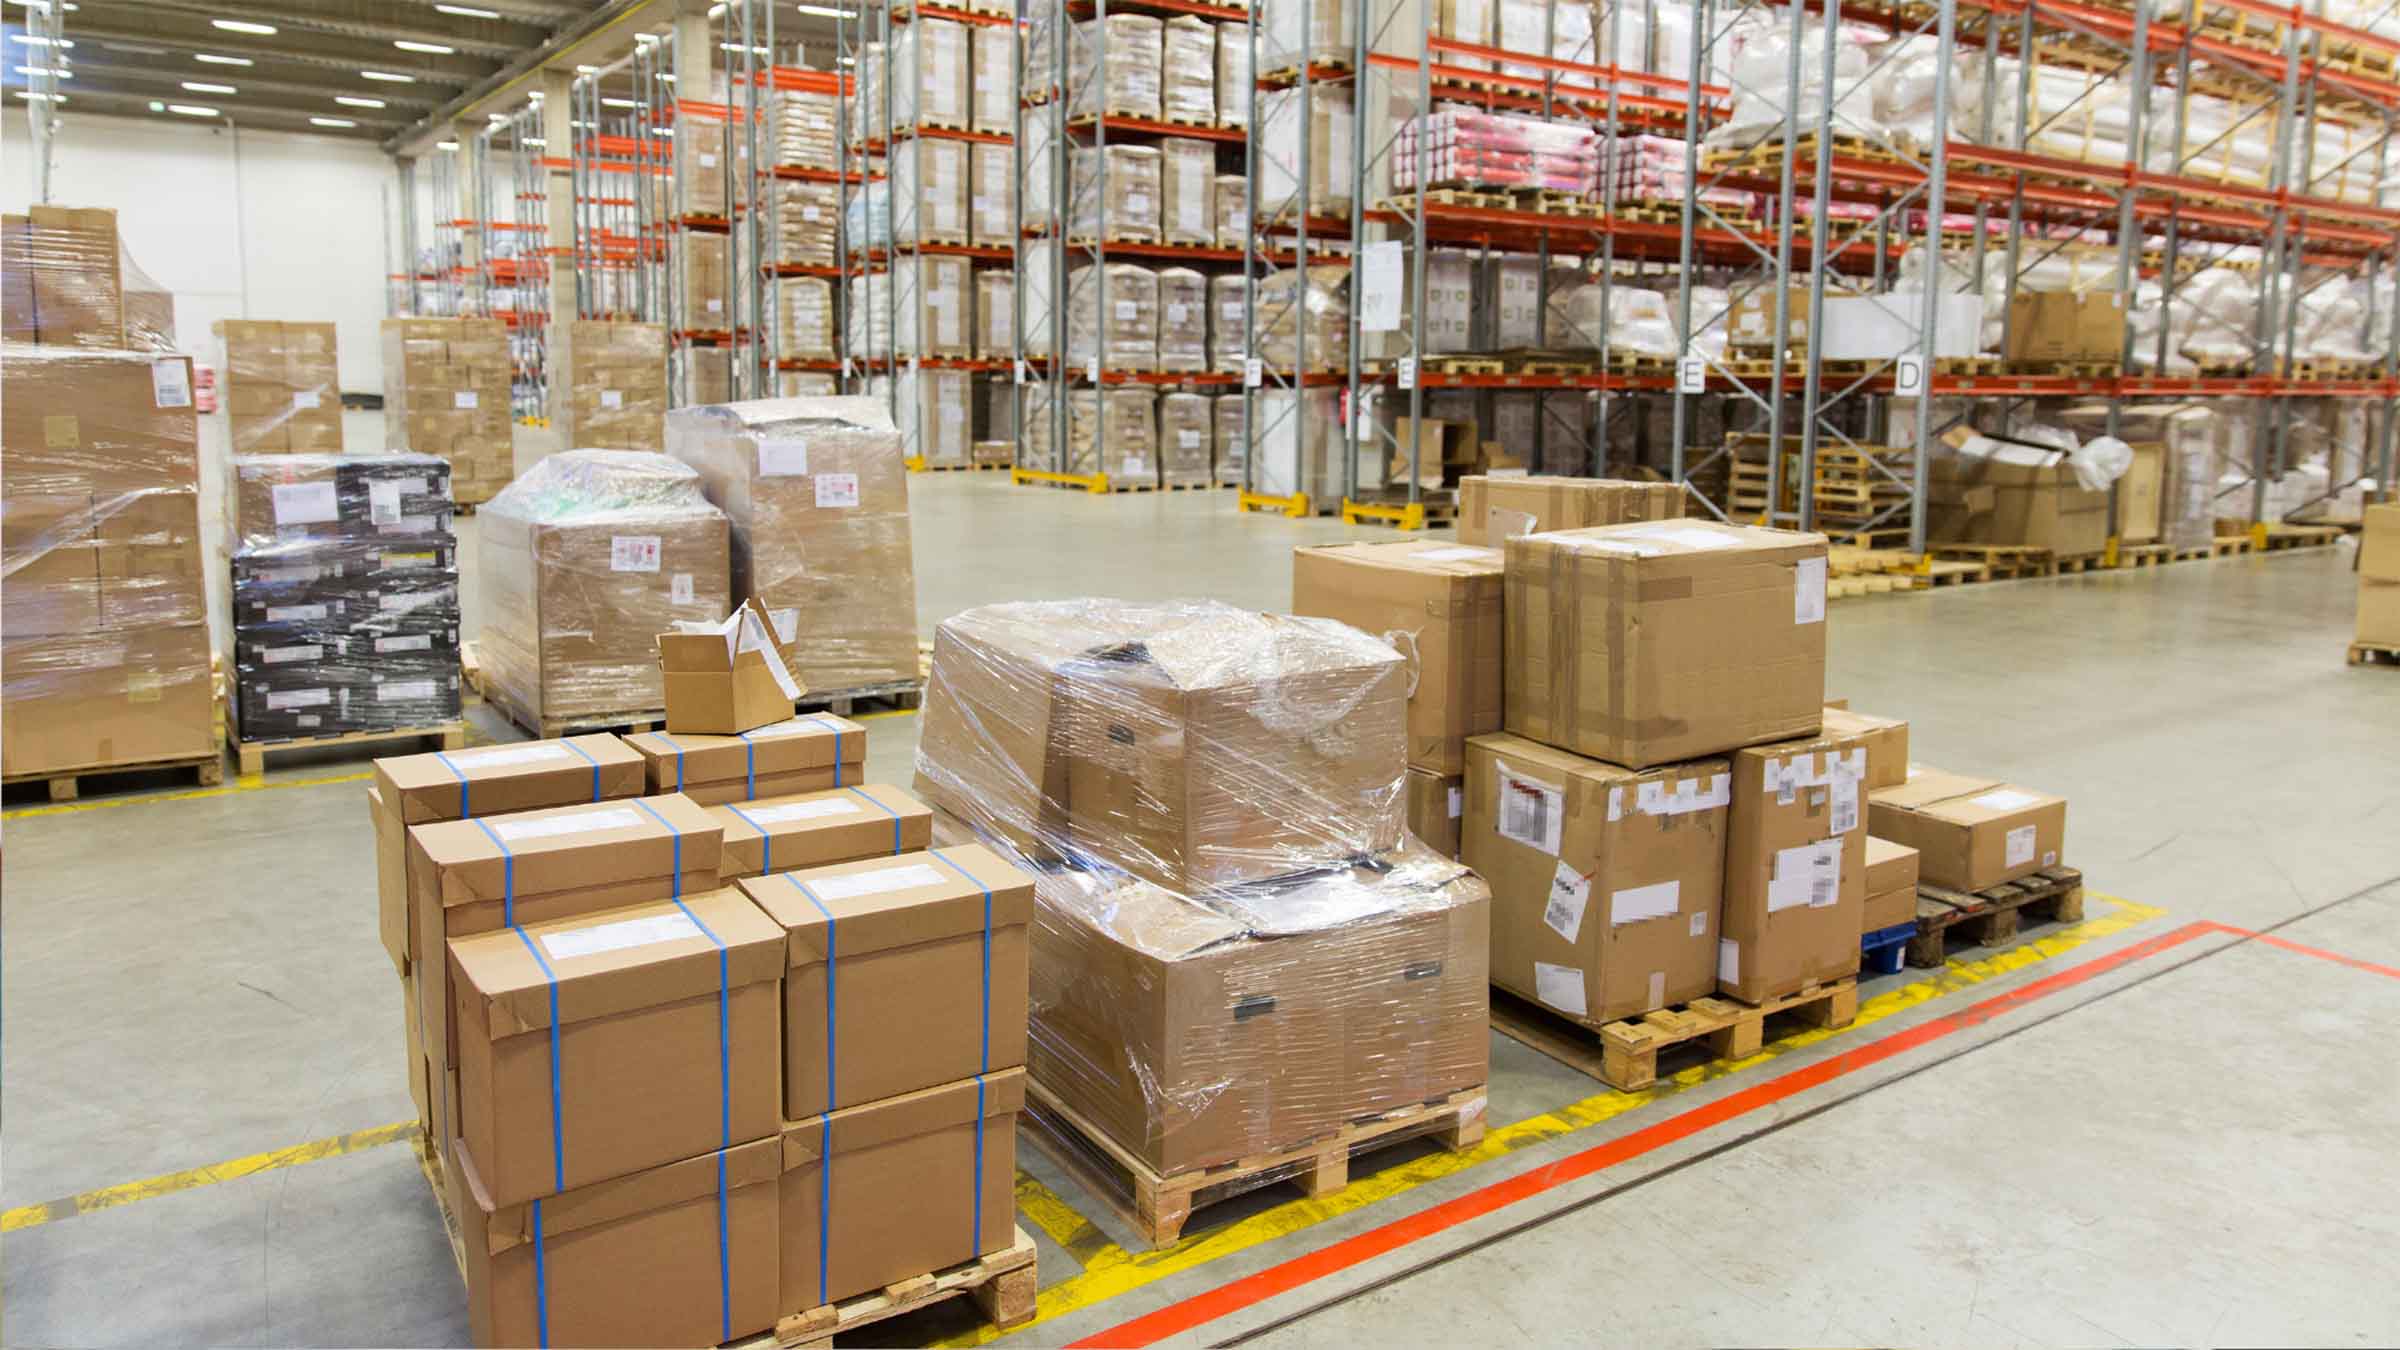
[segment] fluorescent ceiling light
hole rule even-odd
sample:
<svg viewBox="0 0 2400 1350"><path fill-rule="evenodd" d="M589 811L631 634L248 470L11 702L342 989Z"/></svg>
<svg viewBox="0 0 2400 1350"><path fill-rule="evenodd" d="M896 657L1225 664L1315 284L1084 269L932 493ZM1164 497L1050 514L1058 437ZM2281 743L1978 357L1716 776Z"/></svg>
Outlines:
<svg viewBox="0 0 2400 1350"><path fill-rule="evenodd" d="M334 100L337 104L359 108L380 109L387 106L386 102L380 99L350 96L336 96Z"/></svg>
<svg viewBox="0 0 2400 1350"><path fill-rule="evenodd" d="M794 5L795 10L800 13L838 19L858 17L860 12L806 3Z"/></svg>
<svg viewBox="0 0 2400 1350"><path fill-rule="evenodd" d="M574 67L576 73L580 75L590 75L598 73L599 67L593 65L581 64Z"/></svg>
<svg viewBox="0 0 2400 1350"><path fill-rule="evenodd" d="M498 19L502 16L496 11L466 6L444 3L438 3L433 6L438 12L457 16L484 19Z"/></svg>
<svg viewBox="0 0 2400 1350"><path fill-rule="evenodd" d="M274 25L245 21L219 18L212 21L213 26L224 31L263 36L274 36L280 31Z"/></svg>
<svg viewBox="0 0 2400 1350"><path fill-rule="evenodd" d="M72 72L64 68L41 66L27 66L21 65L14 68L17 73L31 77L50 76L60 79L72 79Z"/></svg>
<svg viewBox="0 0 2400 1350"><path fill-rule="evenodd" d="M630 109L641 106L637 101L629 99L610 97L604 97L599 101L605 106Z"/></svg>
<svg viewBox="0 0 2400 1350"><path fill-rule="evenodd" d="M231 95L238 94L238 88L234 86L214 83L187 81L181 83L180 87L188 92Z"/></svg>
<svg viewBox="0 0 2400 1350"><path fill-rule="evenodd" d="M176 114L194 117L215 117L220 115L219 110L215 108L197 105L177 104L168 104L166 110Z"/></svg>
<svg viewBox="0 0 2400 1350"><path fill-rule="evenodd" d="M458 150L459 146L458 142L451 140L445 140L437 143L437 148L447 151L454 151Z"/></svg>
<svg viewBox="0 0 2400 1350"><path fill-rule="evenodd" d="M70 39L53 39L45 36L23 33L11 33L13 40L30 45L43 46L55 46L72 49L76 44Z"/></svg>
<svg viewBox="0 0 2400 1350"><path fill-rule="evenodd" d="M16 97L30 101L63 103L67 101L66 96L30 91L17 91Z"/></svg>
<svg viewBox="0 0 2400 1350"><path fill-rule="evenodd" d="M738 53L742 51L741 44L725 42L719 44L721 50L731 53ZM770 49L763 46L757 46L750 49L755 53L762 56L772 55Z"/></svg>
<svg viewBox="0 0 2400 1350"><path fill-rule="evenodd" d="M196 53L194 59L203 63L244 67L248 67L254 64L253 59L207 53Z"/></svg>
<svg viewBox="0 0 2400 1350"><path fill-rule="evenodd" d="M546 139L537 137L529 137L525 139L524 144L530 147L545 147L547 143Z"/></svg>
<svg viewBox="0 0 2400 1350"><path fill-rule="evenodd" d="M313 116L308 119L312 125L335 128L353 128L358 124L352 120L332 117L318 116Z"/></svg>
<svg viewBox="0 0 2400 1350"><path fill-rule="evenodd" d="M443 55L455 54L456 49L445 45L407 40L396 40L392 43L396 48L407 51L426 54Z"/></svg>
<svg viewBox="0 0 2400 1350"><path fill-rule="evenodd" d="M414 77L395 73L362 69L359 73L364 78L371 80L394 83L415 83Z"/></svg>

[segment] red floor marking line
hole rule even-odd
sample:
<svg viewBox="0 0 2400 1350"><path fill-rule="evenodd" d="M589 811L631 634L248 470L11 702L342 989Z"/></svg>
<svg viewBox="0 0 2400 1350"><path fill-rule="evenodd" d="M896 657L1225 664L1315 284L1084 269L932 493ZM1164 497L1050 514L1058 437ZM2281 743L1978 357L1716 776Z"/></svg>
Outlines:
<svg viewBox="0 0 2400 1350"><path fill-rule="evenodd" d="M1128 1321L1072 1344L1077 1347L1145 1347L1524 1200L1583 1178L1996 1017L2048 995L2213 932L2236 932L2204 921L2196 922L2060 971L1969 1006L1797 1068L1604 1143L1422 1210Z"/></svg>
<svg viewBox="0 0 2400 1350"><path fill-rule="evenodd" d="M2400 968L2372 962L2328 950L2296 943L2279 937L2210 921L2207 925L2216 931L2250 938L2274 947L2390 978L2400 979Z"/></svg>

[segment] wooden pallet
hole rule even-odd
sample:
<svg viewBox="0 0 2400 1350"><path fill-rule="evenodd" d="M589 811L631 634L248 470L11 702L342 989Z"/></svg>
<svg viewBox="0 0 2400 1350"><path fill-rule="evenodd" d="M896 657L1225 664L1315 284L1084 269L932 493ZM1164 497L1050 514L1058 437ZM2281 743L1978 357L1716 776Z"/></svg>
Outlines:
<svg viewBox="0 0 2400 1350"><path fill-rule="evenodd" d="M2298 548L2329 546L2345 534L2339 526L2275 523L2267 526L2263 547L2268 551L2278 551Z"/></svg>
<svg viewBox="0 0 2400 1350"><path fill-rule="evenodd" d="M199 787L216 786L222 783L223 757L220 751L213 749L205 753L115 764L81 767L66 772L47 772L33 771L8 774L1 782L11 786L27 783L44 783L49 801L58 802L78 800L84 788L85 780L166 770L193 770Z"/></svg>
<svg viewBox="0 0 2400 1350"><path fill-rule="evenodd" d="M458 1218L451 1204L442 1161L429 1140L419 1131L410 1138L410 1146L422 1175L431 1191L448 1245L463 1283L465 1276L464 1246L462 1232Z"/></svg>
<svg viewBox="0 0 2400 1350"><path fill-rule="evenodd" d="M824 711L840 717L853 716L858 704L871 701L885 703L897 710L917 709L921 704L923 685L922 680L904 680L831 691L809 690L795 704L802 713Z"/></svg>
<svg viewBox="0 0 2400 1350"><path fill-rule="evenodd" d="M1705 1039L1708 1060L1739 1060L1757 1052L1764 1043L1766 1018L1789 1012L1806 1026L1836 1028L1850 1025L1857 1013L1856 979L1844 978L1830 984L1817 985L1754 1005L1726 996L1713 995L1594 1028L1557 1015L1535 1003L1494 988L1491 1013L1494 1030L1623 1091L1639 1091L1657 1082L1659 1052Z"/></svg>
<svg viewBox="0 0 2400 1350"><path fill-rule="evenodd" d="M1933 544L1929 548L1935 559L1967 562L1983 566L1994 580L2049 576L2058 573L2058 561L2049 549L2030 546L1952 544Z"/></svg>
<svg viewBox="0 0 2400 1350"><path fill-rule="evenodd" d="M1502 361L1488 357L1456 356L1433 356L1424 358L1421 364L1428 371L1446 374L1483 374L1498 375L1506 372L1506 364Z"/></svg>
<svg viewBox="0 0 2400 1350"><path fill-rule="evenodd" d="M1003 1331L1028 1323L1035 1316L1038 1281L1035 1245L1020 1225L1010 1247L943 1270L917 1276L877 1290L779 1319L774 1331L732 1343L728 1350L774 1350L791 1346L815 1350L832 1347L835 1337L959 1296L970 1296L993 1329Z"/></svg>
<svg viewBox="0 0 2400 1350"><path fill-rule="evenodd" d="M421 727L260 741L233 741L240 773L246 776L262 773L267 757L287 752L351 746L379 746L398 741L439 740L438 750L449 751L463 749L466 744L466 724L461 720Z"/></svg>
<svg viewBox="0 0 2400 1350"><path fill-rule="evenodd" d="M1026 1135L1097 1195L1108 1200L1134 1228L1140 1241L1153 1250L1175 1243L1194 1212L1220 1200L1289 1179L1311 1198L1338 1192L1347 1185L1353 1155L1430 1134L1443 1149L1458 1151L1476 1147L1484 1135L1487 1092L1481 1087L1352 1121L1326 1135L1285 1149L1262 1152L1215 1166L1164 1177L1033 1079L1026 1080Z"/></svg>
<svg viewBox="0 0 2400 1350"><path fill-rule="evenodd" d="M2347 653L2347 664L2352 666L2369 665L2387 665L2400 666L2400 646L2391 646L2360 641L2350 644Z"/></svg>
<svg viewBox="0 0 2400 1350"><path fill-rule="evenodd" d="M2071 575L2101 569L2106 559L2105 551L2077 555L2058 556L2053 559L2055 573L2061 575Z"/></svg>
<svg viewBox="0 0 2400 1350"><path fill-rule="evenodd" d="M469 639L460 642L460 660L463 680L470 694L478 698L483 697L486 689L485 676L478 640Z"/></svg>
<svg viewBox="0 0 2400 1350"><path fill-rule="evenodd" d="M1950 946L1993 946L2015 937L2024 913L2065 923L2080 921L2083 913L2082 873L2074 868L2056 865L2015 881L1970 893L1922 883L1918 887L1917 932L1908 944L1908 964L1920 967L1944 966Z"/></svg>
<svg viewBox="0 0 2400 1350"><path fill-rule="evenodd" d="M495 686L486 696L487 703L500 711L508 721L537 739L555 739L567 736L605 731L621 734L635 734L661 728L664 723L664 709L630 710L612 713L595 713L564 717L535 716L529 710L516 705Z"/></svg>

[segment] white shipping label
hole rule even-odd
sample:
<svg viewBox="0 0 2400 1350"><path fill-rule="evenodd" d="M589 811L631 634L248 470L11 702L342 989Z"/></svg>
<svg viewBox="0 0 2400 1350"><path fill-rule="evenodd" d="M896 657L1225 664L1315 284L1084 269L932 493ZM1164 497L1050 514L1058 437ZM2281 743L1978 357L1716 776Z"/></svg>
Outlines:
<svg viewBox="0 0 2400 1350"><path fill-rule="evenodd" d="M1501 556L1498 550L1469 546L1450 546L1424 550L1407 555L1411 561L1429 563L1465 562L1469 561L1496 564L1500 562Z"/></svg>
<svg viewBox="0 0 2400 1350"><path fill-rule="evenodd" d="M1454 786L1447 788L1447 813L1449 819L1456 820L1462 816L1463 802L1463 793L1459 787Z"/></svg>
<svg viewBox="0 0 2400 1350"><path fill-rule="evenodd" d="M758 443L758 472L761 477L782 476L798 476L807 474L809 441L797 438L761 438Z"/></svg>
<svg viewBox="0 0 2400 1350"><path fill-rule="evenodd" d="M419 634L408 636L378 638L374 644L374 651L380 654L420 650L432 650L432 635Z"/></svg>
<svg viewBox="0 0 2400 1350"><path fill-rule="evenodd" d="M1124 208L1129 217L1139 217L1149 212L1151 205L1148 195L1141 193L1127 193L1123 200Z"/></svg>
<svg viewBox="0 0 2400 1350"><path fill-rule="evenodd" d="M1170 324L1179 325L1186 322L1190 308L1187 304L1170 302L1165 306L1166 316L1166 322Z"/></svg>
<svg viewBox="0 0 2400 1350"><path fill-rule="evenodd" d="M623 406L623 391L615 389L602 389L599 398L600 406L606 410L621 410Z"/></svg>
<svg viewBox="0 0 2400 1350"><path fill-rule="evenodd" d="M821 509L856 508L860 503L858 474L819 474L814 476L814 492L815 506Z"/></svg>
<svg viewBox="0 0 2400 1350"><path fill-rule="evenodd" d="M1980 794L1970 799L1971 804L1997 811L2014 811L2033 805L2041 800L2040 795L2015 789L2002 788Z"/></svg>
<svg viewBox="0 0 2400 1350"><path fill-rule="evenodd" d="M913 864L814 880L807 883L807 888L823 900L842 899L942 884L949 878L928 864Z"/></svg>
<svg viewBox="0 0 2400 1350"><path fill-rule="evenodd" d="M1709 914L1706 908L1695 911L1690 917L1689 932L1690 937L1696 939L1704 937L1707 930Z"/></svg>
<svg viewBox="0 0 2400 1350"><path fill-rule="evenodd" d="M1559 853L1564 810L1564 790L1514 773L1503 764L1497 767L1498 814L1497 827L1503 837L1534 847L1554 857Z"/></svg>
<svg viewBox="0 0 2400 1350"><path fill-rule="evenodd" d="M741 814L755 824L772 824L860 814L863 808L854 799L842 798L788 803L771 806L744 809Z"/></svg>
<svg viewBox="0 0 2400 1350"><path fill-rule="evenodd" d="M266 611L267 622L295 622L329 617L330 605L323 603L289 606L269 606Z"/></svg>
<svg viewBox="0 0 2400 1350"><path fill-rule="evenodd" d="M1579 968L1535 962L1535 979L1537 998L1543 1003L1575 1016L1587 1015L1584 974Z"/></svg>
<svg viewBox="0 0 2400 1350"><path fill-rule="evenodd" d="M1589 897L1590 879L1577 872L1570 864L1561 860L1554 873L1543 915L1544 923L1569 943L1577 941Z"/></svg>
<svg viewBox="0 0 2400 1350"><path fill-rule="evenodd" d="M1636 786L1636 810L1646 815L1671 816L1727 807L1730 802L1730 773L1713 775L1707 780L1685 779L1671 783L1663 779L1642 782Z"/></svg>
<svg viewBox="0 0 2400 1350"><path fill-rule="evenodd" d="M700 938L704 935L691 917L680 912L615 922L543 936L539 941L552 959L572 959L663 942Z"/></svg>
<svg viewBox="0 0 2400 1350"><path fill-rule="evenodd" d="M388 682L377 686L377 703L425 701L435 698L437 692L436 681L429 679L421 680Z"/></svg>
<svg viewBox="0 0 2400 1350"><path fill-rule="evenodd" d="M1738 943L1733 938L1720 939L1717 977L1721 986L1738 983L1740 976L1740 951Z"/></svg>
<svg viewBox="0 0 2400 1350"><path fill-rule="evenodd" d="M811 206L804 206L801 211L801 220L808 222L816 222L822 218L817 207Z"/></svg>
<svg viewBox="0 0 2400 1350"><path fill-rule="evenodd" d="M797 608L783 608L769 611L769 619L777 634L779 642L787 645L797 641Z"/></svg>
<svg viewBox="0 0 2400 1350"><path fill-rule="evenodd" d="M479 392L472 390L453 391L454 409L461 410L472 410L479 408Z"/></svg>
<svg viewBox="0 0 2400 1350"><path fill-rule="evenodd" d="M276 525L288 525L332 522L338 519L338 504L334 482L324 481L273 485L272 502Z"/></svg>
<svg viewBox="0 0 2400 1350"><path fill-rule="evenodd" d="M1608 794L1607 805L1607 820L1612 823L1619 821L1622 817L1623 799L1623 789L1619 787L1611 787Z"/></svg>
<svg viewBox="0 0 2400 1350"><path fill-rule="evenodd" d="M1114 303L1114 311L1116 319L1120 321L1131 321L1137 318L1139 311L1138 302L1129 300L1119 300Z"/></svg>
<svg viewBox="0 0 2400 1350"><path fill-rule="evenodd" d="M269 691L266 697L267 707L271 710L281 710L330 705L332 701L332 692L328 687L286 691Z"/></svg>
<svg viewBox="0 0 2400 1350"><path fill-rule="evenodd" d="M744 739L775 738L802 734L841 735L840 730L814 716L800 717L743 732Z"/></svg>
<svg viewBox="0 0 2400 1350"><path fill-rule="evenodd" d="M452 762L466 768L478 768L579 759L573 750L562 744L537 744L526 746L497 748L449 756Z"/></svg>
<svg viewBox="0 0 2400 1350"><path fill-rule="evenodd" d="M1191 429L1183 429L1178 432L1178 441L1180 446L1185 449L1194 449L1202 445L1202 435L1199 431Z"/></svg>
<svg viewBox="0 0 2400 1350"><path fill-rule="evenodd" d="M296 661L315 661L323 655L324 649L322 645L311 644L263 649L261 655L266 664L278 664Z"/></svg>
<svg viewBox="0 0 2400 1350"><path fill-rule="evenodd" d="M368 486L370 523L379 527L397 523L401 517L401 485L397 482L370 482Z"/></svg>
<svg viewBox="0 0 2400 1350"><path fill-rule="evenodd" d="M698 156L700 166L705 169L712 169L718 167L718 155L703 151Z"/></svg>
<svg viewBox="0 0 2400 1350"><path fill-rule="evenodd" d="M1827 579L1827 558L1805 558L1795 564L1794 624L1801 625L1821 622L1825 614Z"/></svg>
<svg viewBox="0 0 2400 1350"><path fill-rule="evenodd" d="M713 314L723 313L724 308L724 301L720 298L709 298L705 303L706 312Z"/></svg>
<svg viewBox="0 0 2400 1350"><path fill-rule="evenodd" d="M381 564L386 570L417 570L435 567L439 560L438 555L428 551L384 551L379 555Z"/></svg>
<svg viewBox="0 0 2400 1350"><path fill-rule="evenodd" d="M1677 913L1680 903L1679 880L1668 881L1615 891L1611 894L1609 904L1609 923L1614 927L1656 918L1670 917Z"/></svg>
<svg viewBox="0 0 2400 1350"><path fill-rule="evenodd" d="M1830 907L1839 899L1842 844L1838 839L1777 850L1771 870L1767 898L1769 913L1800 906L1819 908Z"/></svg>
<svg viewBox="0 0 2400 1350"><path fill-rule="evenodd" d="M611 536L611 570L619 572L659 572L662 550L662 536Z"/></svg>
<svg viewBox="0 0 2400 1350"><path fill-rule="evenodd" d="M193 399L189 365L179 357L153 361L151 369L155 407L161 409L192 407Z"/></svg>
<svg viewBox="0 0 2400 1350"><path fill-rule="evenodd" d="M2033 861L2036 847L2036 827L2030 824L2006 831L2004 866L2013 868Z"/></svg>
<svg viewBox="0 0 2400 1350"><path fill-rule="evenodd" d="M1837 774L1831 789L1831 828L1835 834L1845 834L1857 829L1859 824L1859 782L1845 773Z"/></svg>
<svg viewBox="0 0 2400 1350"><path fill-rule="evenodd" d="M569 834L640 827L643 817L631 808L614 808L563 816L513 821L499 820L491 822L491 827L506 844Z"/></svg>
<svg viewBox="0 0 2400 1350"><path fill-rule="evenodd" d="M295 391L293 398L293 405L296 410L313 410L321 408L321 397L319 391Z"/></svg>
<svg viewBox="0 0 2400 1350"><path fill-rule="evenodd" d="M694 603L695 598L695 590L693 573L677 573L670 576L670 602L677 605Z"/></svg>
<svg viewBox="0 0 2400 1350"><path fill-rule="evenodd" d="M1137 454L1129 454L1122 457L1120 474L1128 478L1143 476L1147 470L1143 457Z"/></svg>

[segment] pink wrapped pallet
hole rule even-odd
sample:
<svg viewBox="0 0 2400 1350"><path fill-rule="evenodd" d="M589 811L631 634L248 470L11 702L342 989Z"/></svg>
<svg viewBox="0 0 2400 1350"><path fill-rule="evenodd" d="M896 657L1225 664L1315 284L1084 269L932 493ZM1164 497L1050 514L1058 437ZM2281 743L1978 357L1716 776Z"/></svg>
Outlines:
<svg viewBox="0 0 2400 1350"><path fill-rule="evenodd" d="M1398 188L1416 187L1420 142L1426 159L1426 184L1586 193L1597 188L1601 154L1600 138L1588 127L1553 123L1533 118L1452 109L1416 120L1402 127L1394 153L1393 183Z"/></svg>
<svg viewBox="0 0 2400 1350"><path fill-rule="evenodd" d="M1686 143L1679 139L1650 135L1617 135L1604 143L1604 178L1613 181L1613 199L1620 204L1656 202L1680 208L1685 189ZM1724 208L1748 208L1754 195L1732 187L1703 188L1700 199Z"/></svg>

